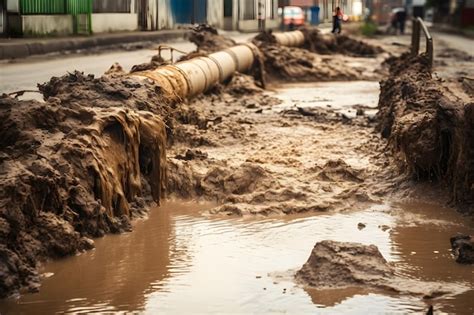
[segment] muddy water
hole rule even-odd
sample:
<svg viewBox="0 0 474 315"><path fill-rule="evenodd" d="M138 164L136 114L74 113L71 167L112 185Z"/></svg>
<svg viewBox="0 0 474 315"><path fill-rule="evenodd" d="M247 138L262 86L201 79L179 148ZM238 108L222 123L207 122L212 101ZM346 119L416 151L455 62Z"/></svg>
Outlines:
<svg viewBox="0 0 474 315"><path fill-rule="evenodd" d="M309 108L316 107L332 109L336 112L344 114L351 118L355 117L358 108L363 109L366 115L375 115L377 108L379 89L379 82L375 81L351 81L347 82L333 82L303 83L287 84L274 87L278 93L277 97L283 100L281 105L272 107L274 110L279 111L294 107Z"/></svg>
<svg viewBox="0 0 474 315"><path fill-rule="evenodd" d="M136 222L133 233L105 237L96 241L96 249L81 255L45 264L42 271L45 277L40 293L25 295L17 300L0 301L0 313L5 314L38 313L45 314L58 312L77 313L116 311L137 311L145 313L268 313L336 313L347 312L394 313L421 312L427 308L427 303L433 303L438 311L471 315L474 311L474 267L457 265L449 255L449 237L456 232L472 232L473 227L451 210L424 203L399 204L374 206L364 211L306 216L286 216L264 219L220 218L203 216L201 212L214 205L177 202L168 202L161 207L152 210L148 219ZM291 274L306 261L315 242L325 239L358 242L377 245L384 256L397 265L401 273L417 279L451 282L470 287L470 291L454 297L425 302L418 297L398 296L358 289L323 291L306 290L291 282ZM360 221L367 225L360 231L357 226Z"/></svg>

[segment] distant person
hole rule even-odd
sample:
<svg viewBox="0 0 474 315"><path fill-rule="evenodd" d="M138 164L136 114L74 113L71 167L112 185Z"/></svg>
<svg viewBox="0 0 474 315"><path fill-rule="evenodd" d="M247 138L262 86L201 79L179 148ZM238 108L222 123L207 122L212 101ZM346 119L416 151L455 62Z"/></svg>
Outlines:
<svg viewBox="0 0 474 315"><path fill-rule="evenodd" d="M288 26L289 31L293 31L295 28L295 19L293 18L292 17Z"/></svg>
<svg viewBox="0 0 474 315"><path fill-rule="evenodd" d="M340 35L342 28L342 24L343 14L340 8L341 7L337 7L334 15L333 16L333 26L332 33L334 33L337 31Z"/></svg>
<svg viewBox="0 0 474 315"><path fill-rule="evenodd" d="M392 11L391 15L390 16L390 24L387 30L387 33L392 35L393 34L397 35L398 26L398 22L397 11Z"/></svg>
<svg viewBox="0 0 474 315"><path fill-rule="evenodd" d="M396 13L397 17L397 21L400 33L401 34L403 35L405 31L405 25L407 16L407 12L405 8L402 9Z"/></svg>

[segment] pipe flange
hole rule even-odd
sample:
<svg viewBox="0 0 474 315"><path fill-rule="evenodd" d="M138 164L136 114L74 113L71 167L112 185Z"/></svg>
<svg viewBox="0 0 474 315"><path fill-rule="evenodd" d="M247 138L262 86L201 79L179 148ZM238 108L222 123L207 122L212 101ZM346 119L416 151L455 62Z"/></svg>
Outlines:
<svg viewBox="0 0 474 315"><path fill-rule="evenodd" d="M205 81L205 86L203 91L200 92L202 92L206 91L209 87L208 82L209 81L207 77L206 73L202 67L197 63L194 64L200 69L203 74Z"/></svg>
<svg viewBox="0 0 474 315"><path fill-rule="evenodd" d="M172 66L174 70L175 68L185 79L188 86L188 91L193 91L193 85L187 74L181 69L175 66Z"/></svg>
<svg viewBox="0 0 474 315"><path fill-rule="evenodd" d="M211 56L207 56L207 58L208 58L215 63L219 70L219 82L222 82L223 81L224 73L222 68L220 64L215 58Z"/></svg>
<svg viewBox="0 0 474 315"><path fill-rule="evenodd" d="M235 64L237 70L240 69L239 65L239 61L237 56L234 51L233 51L229 49L225 49L223 52L227 53L231 56L234 61L234 65ZM234 47L236 47L235 45Z"/></svg>

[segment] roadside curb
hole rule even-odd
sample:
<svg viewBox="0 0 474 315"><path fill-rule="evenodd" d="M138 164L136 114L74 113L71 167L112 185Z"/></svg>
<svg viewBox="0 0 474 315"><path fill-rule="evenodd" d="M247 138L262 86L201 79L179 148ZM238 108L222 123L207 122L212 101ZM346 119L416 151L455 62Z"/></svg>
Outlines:
<svg viewBox="0 0 474 315"><path fill-rule="evenodd" d="M187 37L188 30L172 30L170 31L146 32L137 32L118 34L104 34L87 37L72 38L50 39L41 39L15 43L0 43L0 60L20 58L25 58L34 55L39 55L63 51L70 51L95 47L101 47L119 44L152 41L168 41Z"/></svg>
<svg viewBox="0 0 474 315"><path fill-rule="evenodd" d="M430 28L434 30L434 31L457 35L459 36L463 36L467 38L474 39L474 31L471 31L459 28L443 25L434 25L430 27Z"/></svg>

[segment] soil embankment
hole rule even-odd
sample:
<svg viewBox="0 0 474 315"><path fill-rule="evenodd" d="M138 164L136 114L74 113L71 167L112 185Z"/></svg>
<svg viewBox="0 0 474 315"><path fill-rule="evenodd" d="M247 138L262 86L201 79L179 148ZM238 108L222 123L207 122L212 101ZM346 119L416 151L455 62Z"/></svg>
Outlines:
<svg viewBox="0 0 474 315"><path fill-rule="evenodd" d="M258 34L252 42L257 45L262 53L266 71L268 76L272 81L291 82L336 81L359 80L378 80L377 74L373 75L382 61L372 65L371 59L375 61L378 55L384 51L380 48L345 35L337 36L330 34L323 35L319 30L313 28L301 29L305 36L305 41L302 47L286 47L278 44L271 32ZM368 57L362 62L357 62L357 58Z"/></svg>
<svg viewBox="0 0 474 315"><path fill-rule="evenodd" d="M452 97L442 85L442 81L437 79L431 74L431 70L424 55L412 57L407 53L397 58L392 58L387 61L390 68L389 77L381 82L381 90L378 117L378 127L383 137L388 139L393 150L399 157L400 165L417 180L429 180L440 181L448 186L453 200L463 211L473 214L474 194L474 128L474 102L463 102L460 98Z"/></svg>
<svg viewBox="0 0 474 315"><path fill-rule="evenodd" d="M97 79L76 72L54 79L40 87L46 102L22 101L5 96L0 99L0 118L2 122L0 130L0 180L2 187L0 191L0 297L25 287L32 291L37 289L39 281L36 269L38 260L74 254L78 251L93 247L93 242L89 238L131 229L130 220L143 214L150 203L160 201L164 190L166 165L166 134L165 119L173 108L160 88L150 81L140 81L126 76L109 74Z"/></svg>

